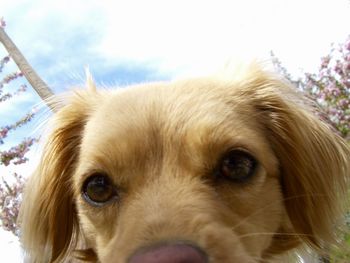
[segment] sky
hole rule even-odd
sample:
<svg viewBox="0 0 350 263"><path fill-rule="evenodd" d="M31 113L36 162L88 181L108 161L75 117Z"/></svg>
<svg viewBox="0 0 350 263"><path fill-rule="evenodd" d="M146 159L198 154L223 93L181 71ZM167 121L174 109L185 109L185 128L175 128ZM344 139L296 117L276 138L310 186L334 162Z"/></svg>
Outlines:
<svg viewBox="0 0 350 263"><path fill-rule="evenodd" d="M179 0L175 1L159 0L138 1L134 0L106 0L102 1L82 0L63 0L57 1L35 0L0 0L0 15L7 22L6 31L38 73L57 94L84 83L84 67L88 65L98 85L119 87L134 83L173 79L206 74L217 71L230 61L258 58L265 59L269 57L269 52L273 51L293 75L316 71L322 56L328 53L331 42L343 42L350 33L350 0L251 0L211 1ZM30 89L26 93L13 100L0 104L0 127L15 121L40 103L39 97ZM21 138L40 133L39 125L43 118L37 117L29 126L10 135L0 149L3 150L13 145ZM30 162L24 166L0 168L0 174L5 177L15 171L26 175L30 173L38 159L40 151L37 146L29 154ZM11 251L1 242L7 242L9 234L0 232L0 254L4 254L2 250ZM15 65L10 63L6 68L7 73L16 69ZM0 57L6 56L6 52L0 45ZM23 80L14 82L18 86ZM16 245L12 239L10 247Z"/></svg>

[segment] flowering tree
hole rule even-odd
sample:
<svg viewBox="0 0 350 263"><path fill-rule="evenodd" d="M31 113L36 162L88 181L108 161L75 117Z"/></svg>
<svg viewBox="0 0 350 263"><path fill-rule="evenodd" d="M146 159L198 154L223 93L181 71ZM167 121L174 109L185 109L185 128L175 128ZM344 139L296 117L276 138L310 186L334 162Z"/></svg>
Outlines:
<svg viewBox="0 0 350 263"><path fill-rule="evenodd" d="M339 132L341 136L350 141L350 34L344 44L333 45L330 53L321 59L321 64L319 70L316 74L311 74L307 73L302 81L304 89L316 99L327 115L333 125Z"/></svg>
<svg viewBox="0 0 350 263"><path fill-rule="evenodd" d="M321 117L327 119L340 135L348 141L350 142L350 34L344 43L337 45L333 44L329 53L329 54L321 58L320 67L316 73L305 73L303 77L296 79L294 79L282 65L278 58L271 52L272 61L277 71L282 74L299 88L302 90L307 92L319 105L323 112Z"/></svg>
<svg viewBox="0 0 350 263"><path fill-rule="evenodd" d="M52 91L48 87L44 81L39 77L24 57L16 46L8 36L4 30L5 24L4 20L0 17L0 41L7 50L9 54L0 60L0 74L2 73L5 66L12 58L21 71L10 73L0 78L0 103L12 99L27 90L27 86L23 84L13 91L9 88L9 84L20 78L25 77L31 85L37 92L42 99L45 99L52 95ZM18 236L18 231L17 220L25 178L15 173L11 178L13 182L8 184L9 178L0 177L0 224L4 229L12 232ZM11 164L18 165L28 161L26 154L36 140L35 138L24 138L20 143L6 150L0 151L0 165L7 166ZM34 116L36 112L33 111L28 113L19 120L9 125L0 127L0 145L3 145L8 134L28 123Z"/></svg>
<svg viewBox="0 0 350 263"><path fill-rule="evenodd" d="M343 44L333 44L328 55L322 57L319 69L316 73L305 73L302 78L294 79L282 65L278 58L271 52L272 61L277 71L282 74L300 89L306 92L317 102L321 109L320 116L334 127L335 132L337 132L350 143L350 34ZM350 262L350 234L345 232L343 240L345 245L340 249L334 248L328 248L328 254L320 258L320 262L327 263L341 263ZM348 232L350 233L350 213L347 214L348 228Z"/></svg>
<svg viewBox="0 0 350 263"><path fill-rule="evenodd" d="M22 191L25 180L19 174L14 174L12 180L14 177L14 182L10 184L7 182L9 178L2 176L0 184L0 225L5 229L17 234L17 230L18 228L16 222L18 214L18 210ZM27 161L27 159L25 155L36 140L33 138L25 138L17 145L12 147L7 150L0 151L0 165L8 166L12 163L13 164L18 165ZM12 82L18 78L22 78L23 74L19 72L16 72L5 75L0 81L0 103L11 99L26 91L27 87L25 84L20 85L15 91L11 92L10 90L6 91L7 86ZM8 134L13 131L29 122L34 116L34 112L30 112L24 116L24 117L12 124L0 127L0 145L3 145ZM0 60L0 73L2 73L4 67L10 60L10 56L6 56Z"/></svg>
<svg viewBox="0 0 350 263"><path fill-rule="evenodd" d="M2 182L0 185L0 217L1 225L5 230L10 231L17 236L19 235L19 228L17 224L17 220L22 196L23 188L25 183L25 179L21 176L16 173L12 175L16 181L11 184L9 184L6 180L2 178Z"/></svg>

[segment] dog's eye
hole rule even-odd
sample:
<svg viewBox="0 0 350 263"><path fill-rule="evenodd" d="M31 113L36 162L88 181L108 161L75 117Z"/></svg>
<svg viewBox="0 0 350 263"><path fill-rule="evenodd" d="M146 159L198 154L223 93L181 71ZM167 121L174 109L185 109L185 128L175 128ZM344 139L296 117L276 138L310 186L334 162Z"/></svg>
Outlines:
<svg viewBox="0 0 350 263"><path fill-rule="evenodd" d="M82 190L82 194L84 199L90 204L96 206L102 206L109 202L114 200L117 196L116 188L115 187L107 175L101 174L98 173L91 176L84 182Z"/></svg>
<svg viewBox="0 0 350 263"><path fill-rule="evenodd" d="M220 163L219 172L220 177L230 180L234 182L241 183L246 181L249 179L255 174L257 166L257 162L255 158L248 153L244 151L240 150L232 150L226 154L223 158Z"/></svg>

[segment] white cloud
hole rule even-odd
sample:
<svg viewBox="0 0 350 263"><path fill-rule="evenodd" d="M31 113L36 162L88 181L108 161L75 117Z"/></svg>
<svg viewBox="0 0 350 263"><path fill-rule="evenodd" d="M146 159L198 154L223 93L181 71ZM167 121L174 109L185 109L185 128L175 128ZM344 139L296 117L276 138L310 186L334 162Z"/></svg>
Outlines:
<svg viewBox="0 0 350 263"><path fill-rule="evenodd" d="M5 17L8 12L8 28L28 54L34 54L38 57L48 54L59 57L61 52L49 40L54 38L56 42L70 35L86 31L93 39L92 43L75 43L83 48L101 55L111 67L127 62L153 64L160 71L169 72L174 75L185 72L209 71L222 65L231 58L240 57L266 57L272 48L293 71L299 68L315 69L320 57L328 51L330 43L334 41L342 41L348 33L350 3L345 0L311 0L307 1L301 0L286 1L274 0L259 1L255 0L239 1L226 0L212 1L183 0L173 1L156 0L142 1L133 0L125 1L106 0L102 1L66 0L50 2L39 0L14 2L9 0L0 0L5 2L2 8ZM70 62L59 60L52 65L53 70L56 65L66 68ZM25 27L27 34L22 34Z"/></svg>
<svg viewBox="0 0 350 263"><path fill-rule="evenodd" d="M96 47L98 51L106 57L113 57L117 59L130 59L141 62L149 60L156 60L163 69L175 72L184 69L192 71L216 68L232 57L266 57L271 49L275 50L277 54L292 67L297 68L315 69L314 65L318 63L320 56L326 53L332 41L342 41L348 32L350 4L345 1L304 1L300 0L292 1L281 1L277 0L255 1L174 1L170 2L166 1L104 1L101 8L106 16L107 22L106 28L102 28L104 37Z"/></svg>

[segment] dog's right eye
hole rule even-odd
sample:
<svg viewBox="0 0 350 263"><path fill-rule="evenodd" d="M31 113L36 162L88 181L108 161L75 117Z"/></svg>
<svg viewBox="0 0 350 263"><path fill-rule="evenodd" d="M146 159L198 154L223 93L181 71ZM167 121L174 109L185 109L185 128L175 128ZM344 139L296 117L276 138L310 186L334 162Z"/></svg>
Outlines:
<svg viewBox="0 0 350 263"><path fill-rule="evenodd" d="M243 183L248 181L256 172L258 165L257 160L251 155L247 152L242 150L233 150L224 155L219 165L217 174L222 178L238 183Z"/></svg>
<svg viewBox="0 0 350 263"><path fill-rule="evenodd" d="M97 173L87 178L83 185L82 191L82 195L85 200L90 204L94 206L102 206L116 199L117 197L117 193L116 188L111 181L107 175Z"/></svg>

